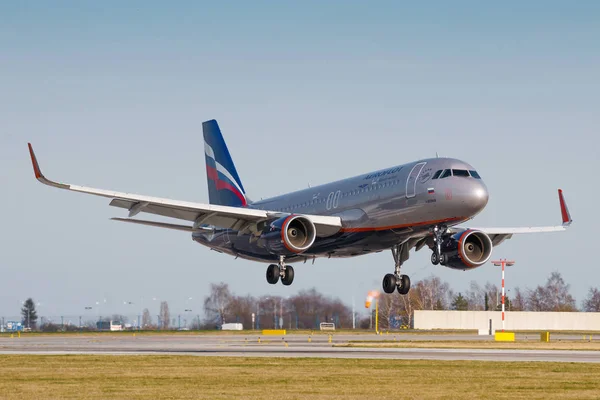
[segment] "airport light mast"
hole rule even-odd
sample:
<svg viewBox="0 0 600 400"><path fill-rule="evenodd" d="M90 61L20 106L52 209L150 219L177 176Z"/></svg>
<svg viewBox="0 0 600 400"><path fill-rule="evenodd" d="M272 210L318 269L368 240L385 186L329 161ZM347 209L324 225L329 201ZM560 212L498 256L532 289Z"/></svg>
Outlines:
<svg viewBox="0 0 600 400"><path fill-rule="evenodd" d="M369 309L373 300L374 298L375 300L375 330L377 335L379 334L378 325L378 298L380 293L378 291L374 290L369 292L365 302L365 308Z"/></svg>
<svg viewBox="0 0 600 400"><path fill-rule="evenodd" d="M496 266L502 266L502 295L501 293L502 313L502 332L506 331L505 330L505 267L514 265L516 261L508 261L505 259L501 259L496 261L491 262Z"/></svg>

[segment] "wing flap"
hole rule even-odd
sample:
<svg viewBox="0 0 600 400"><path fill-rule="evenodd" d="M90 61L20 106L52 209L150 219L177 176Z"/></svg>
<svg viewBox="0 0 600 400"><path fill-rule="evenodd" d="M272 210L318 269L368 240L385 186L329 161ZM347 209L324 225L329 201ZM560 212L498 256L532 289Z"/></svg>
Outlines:
<svg viewBox="0 0 600 400"><path fill-rule="evenodd" d="M181 225L161 222L142 220L133 219L125 218L111 218L111 220L130 223L142 225L158 227L176 230L190 232L194 232L196 229L193 228L193 226Z"/></svg>

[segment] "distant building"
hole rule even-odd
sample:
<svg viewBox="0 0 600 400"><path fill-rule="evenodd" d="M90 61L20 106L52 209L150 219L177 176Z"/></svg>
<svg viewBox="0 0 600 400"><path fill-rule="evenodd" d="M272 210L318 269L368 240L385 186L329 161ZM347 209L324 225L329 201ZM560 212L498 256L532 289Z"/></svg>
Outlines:
<svg viewBox="0 0 600 400"><path fill-rule="evenodd" d="M97 321L96 326L97 330L104 331L122 331L123 329L123 325L121 321L114 321L110 320L112 321Z"/></svg>

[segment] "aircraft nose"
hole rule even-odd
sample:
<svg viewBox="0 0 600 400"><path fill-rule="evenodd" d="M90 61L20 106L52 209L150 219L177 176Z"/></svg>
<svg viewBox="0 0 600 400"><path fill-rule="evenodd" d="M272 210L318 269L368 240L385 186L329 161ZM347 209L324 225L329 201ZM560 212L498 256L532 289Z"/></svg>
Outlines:
<svg viewBox="0 0 600 400"><path fill-rule="evenodd" d="M482 211L488 203L489 196L487 188L481 180L472 179L468 181L464 180L460 181L460 184L455 186L452 191L454 192L453 198L455 206L457 206L460 211L461 215L471 217Z"/></svg>
<svg viewBox="0 0 600 400"><path fill-rule="evenodd" d="M476 181L473 181L469 186L464 200L471 213L474 215L478 213L484 209L488 202L489 198L489 194L486 185L480 180Z"/></svg>

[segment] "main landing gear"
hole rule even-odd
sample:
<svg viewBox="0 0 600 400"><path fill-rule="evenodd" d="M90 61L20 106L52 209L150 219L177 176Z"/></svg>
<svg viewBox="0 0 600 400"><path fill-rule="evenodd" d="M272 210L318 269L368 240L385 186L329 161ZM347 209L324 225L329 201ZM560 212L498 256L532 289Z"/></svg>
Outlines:
<svg viewBox="0 0 600 400"><path fill-rule="evenodd" d="M409 258L409 249L406 243L394 246L391 250L395 263L395 272L392 274L386 274L383 279L383 283L382 283L384 292L390 294L397 290L400 294L404 295L408 294L410 287L410 280L409 276L400 274L402 264Z"/></svg>
<svg viewBox="0 0 600 400"><path fill-rule="evenodd" d="M287 266L284 261L285 257L280 255L280 259L278 264L272 264L267 267L266 276L267 282L271 284L276 284L279 280L281 276L281 283L287 286L291 285L294 279L294 270L292 266Z"/></svg>
<svg viewBox="0 0 600 400"><path fill-rule="evenodd" d="M443 235L447 232L447 226L439 226L435 225L431 230L433 238L434 244L432 248L431 262L434 266L439 264L444 265L447 263L447 256L441 253L441 247Z"/></svg>

